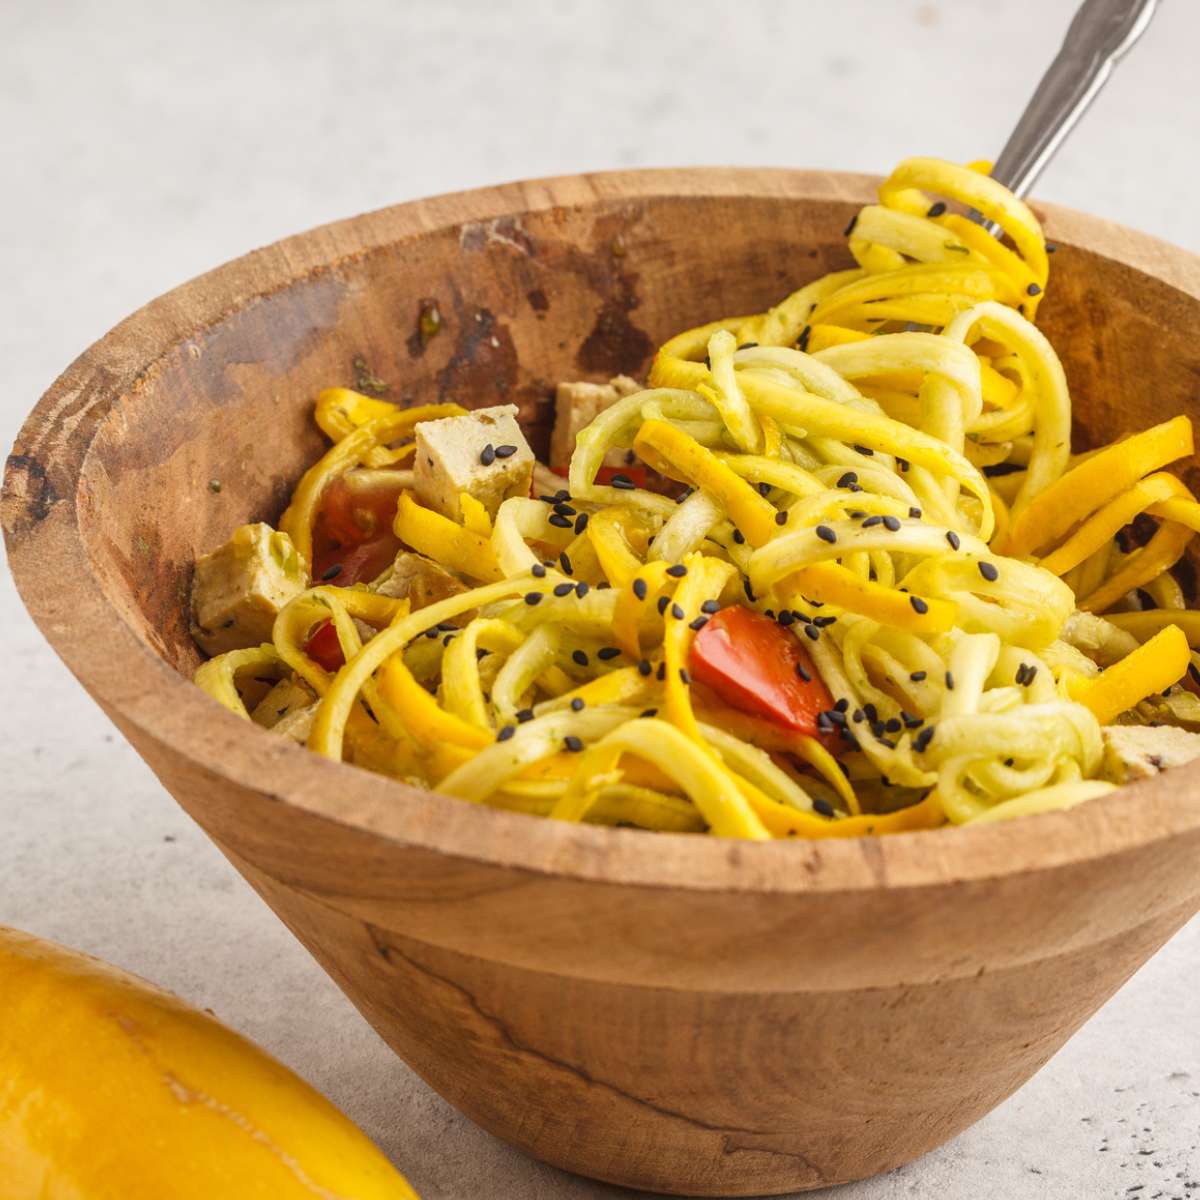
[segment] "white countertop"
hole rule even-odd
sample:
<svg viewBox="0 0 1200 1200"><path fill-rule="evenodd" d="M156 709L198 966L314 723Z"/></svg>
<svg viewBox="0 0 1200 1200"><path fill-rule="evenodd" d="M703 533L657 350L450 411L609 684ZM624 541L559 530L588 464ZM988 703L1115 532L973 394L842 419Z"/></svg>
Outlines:
<svg viewBox="0 0 1200 1200"><path fill-rule="evenodd" d="M605 167L714 163L794 165L879 171L913 152L965 159L995 153L1066 26L1073 0L843 0L839 3L607 0L510 3L222 0L187 6L152 0L5 0L0 7L0 139L6 171L0 198L0 364L0 436L6 448L36 397L74 356L128 312L174 284L253 247L327 220L430 193L510 179ZM181 811L57 661L25 615L5 566L0 568L0 646L8 664L0 754L0 920L89 951L164 984L254 1038L343 1106L400 1164L427 1200L508 1197L571 1198L633 1196L543 1167L474 1128L410 1073ZM841 1189L838 1200L993 1200L1200 1199L1200 921L1193 921L1032 1082L960 1139L890 1176ZM1199 250L1200 114L1196 82L1200 3L1169 2L1036 191Z"/></svg>

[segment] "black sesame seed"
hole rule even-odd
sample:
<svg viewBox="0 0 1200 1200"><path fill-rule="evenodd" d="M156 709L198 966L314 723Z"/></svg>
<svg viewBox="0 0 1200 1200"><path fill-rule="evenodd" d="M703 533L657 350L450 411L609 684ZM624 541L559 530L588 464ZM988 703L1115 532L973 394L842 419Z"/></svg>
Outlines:
<svg viewBox="0 0 1200 1200"><path fill-rule="evenodd" d="M754 341L750 341L738 345L737 349L740 350L755 348L760 344Z"/></svg>
<svg viewBox="0 0 1200 1200"><path fill-rule="evenodd" d="M566 489L560 489L554 494L553 499L556 501L565 501L570 499L570 492Z"/></svg>
<svg viewBox="0 0 1200 1200"><path fill-rule="evenodd" d="M571 561L565 551L561 552L558 560L561 569L565 574L570 575L574 572Z"/></svg>
<svg viewBox="0 0 1200 1200"><path fill-rule="evenodd" d="M750 579L746 578L743 581L743 589L746 596L750 602L754 602L756 598L749 580Z"/></svg>
<svg viewBox="0 0 1200 1200"><path fill-rule="evenodd" d="M579 697L575 697L570 702L570 707L572 711L579 712L585 707L585 701Z"/></svg>
<svg viewBox="0 0 1200 1200"><path fill-rule="evenodd" d="M1046 243L1045 246L1045 251L1048 255L1056 252L1058 248L1056 244Z"/></svg>
<svg viewBox="0 0 1200 1200"><path fill-rule="evenodd" d="M889 532L897 532L901 527L900 519L892 515L886 515L882 517L882 524Z"/></svg>
<svg viewBox="0 0 1200 1200"><path fill-rule="evenodd" d="M684 685L690 685L690 677L688 671L684 668L680 668L678 673L681 681Z"/></svg>
<svg viewBox="0 0 1200 1200"><path fill-rule="evenodd" d="M998 579L999 572L995 565L989 562L981 561L978 565L979 572L986 581L993 582Z"/></svg>
<svg viewBox="0 0 1200 1200"><path fill-rule="evenodd" d="M896 746L896 742L889 737L877 735L877 741L882 745L890 749L894 749ZM885 786L889 786L891 785L885 782Z"/></svg>
<svg viewBox="0 0 1200 1200"><path fill-rule="evenodd" d="M674 578L683 578L688 574L688 570L686 566L682 564L677 564L667 567L666 574Z"/></svg>
<svg viewBox="0 0 1200 1200"><path fill-rule="evenodd" d="M710 599L703 602L700 607L700 611L707 614L714 614L720 610L720 605L718 601L714 599Z"/></svg>
<svg viewBox="0 0 1200 1200"><path fill-rule="evenodd" d="M858 477L856 473L852 471L848 471L839 478L836 486L840 488L847 488L858 483Z"/></svg>
<svg viewBox="0 0 1200 1200"><path fill-rule="evenodd" d="M637 599L642 600L646 599L648 592L648 586L644 578L638 577L633 580L632 585L632 590Z"/></svg>
<svg viewBox="0 0 1200 1200"><path fill-rule="evenodd" d="M562 514L555 512L550 515L547 520L550 525L560 528L571 528L573 523L570 518Z"/></svg>
<svg viewBox="0 0 1200 1200"><path fill-rule="evenodd" d="M945 213L947 206L943 201L937 201L927 211L926 216L932 218L939 217Z"/></svg>
<svg viewBox="0 0 1200 1200"><path fill-rule="evenodd" d="M446 634L443 639L443 646L449 646L449 645L453 639L453 635L449 634Z"/></svg>
<svg viewBox="0 0 1200 1200"><path fill-rule="evenodd" d="M771 489L769 484L765 482L760 482L757 486L760 495L764 497L768 496Z"/></svg>
<svg viewBox="0 0 1200 1200"><path fill-rule="evenodd" d="M555 586L552 593L557 597L564 597L574 591L574 585L569 582L563 582Z"/></svg>
<svg viewBox="0 0 1200 1200"><path fill-rule="evenodd" d="M784 627L790 626L796 619L795 614L789 610L784 610L779 613L777 619L778 623Z"/></svg>
<svg viewBox="0 0 1200 1200"><path fill-rule="evenodd" d="M657 708L647 708L639 714L639 718L652 718L656 716L658 711Z"/></svg>
<svg viewBox="0 0 1200 1200"><path fill-rule="evenodd" d="M818 814L827 818L831 818L835 816L835 811L828 801L821 798L816 798L813 802L813 808Z"/></svg>
<svg viewBox="0 0 1200 1200"><path fill-rule="evenodd" d="M772 608L767 608L764 613L767 618L771 620L775 620L776 616L775 612Z"/></svg>
<svg viewBox="0 0 1200 1200"><path fill-rule="evenodd" d="M822 628L830 626L836 623L837 618L833 616L819 616L811 618L811 624L818 628Z"/></svg>
<svg viewBox="0 0 1200 1200"><path fill-rule="evenodd" d="M848 238L853 233L859 217L857 212L851 219L843 232L843 236Z"/></svg>
<svg viewBox="0 0 1200 1200"><path fill-rule="evenodd" d="M489 443L482 450L479 461L484 466L490 466L495 461L496 453L494 446Z"/></svg>
<svg viewBox="0 0 1200 1200"><path fill-rule="evenodd" d="M946 540L953 550L957 551L960 548L961 542L958 534L952 530L945 533Z"/></svg>
<svg viewBox="0 0 1200 1200"><path fill-rule="evenodd" d="M567 735L564 739L563 743L566 750L572 752L581 752L583 749L583 744L580 738L574 735Z"/></svg>
<svg viewBox="0 0 1200 1200"><path fill-rule="evenodd" d="M955 685L954 678L951 672L947 670L944 676L944 680L947 690L954 690Z"/></svg>
<svg viewBox="0 0 1200 1200"><path fill-rule="evenodd" d="M805 682L811 682L813 678L803 664L799 662L795 664L795 672L800 679Z"/></svg>
<svg viewBox="0 0 1200 1200"><path fill-rule="evenodd" d="M803 352L807 350L808 345L811 334L811 326L806 324L802 329L797 342L797 348Z"/></svg>
<svg viewBox="0 0 1200 1200"><path fill-rule="evenodd" d="M911 606L916 613L923 615L929 612L929 608L927 602L919 597L915 596L910 596L910 602Z"/></svg>
<svg viewBox="0 0 1200 1200"><path fill-rule="evenodd" d="M779 510L775 516L775 523L780 526L787 525L789 513L785 510Z"/></svg>
<svg viewBox="0 0 1200 1200"><path fill-rule="evenodd" d="M476 654L477 661L482 660L489 653L485 648L477 647L475 652Z"/></svg>
<svg viewBox="0 0 1200 1200"><path fill-rule="evenodd" d="M871 448L866 447L860 444L854 444L853 449L861 455L868 456L873 456L874 452Z"/></svg>
<svg viewBox="0 0 1200 1200"><path fill-rule="evenodd" d="M553 506L553 511L559 515L569 517L573 517L577 514L577 510L570 504L563 502L556 502Z"/></svg>
<svg viewBox="0 0 1200 1200"><path fill-rule="evenodd" d="M834 530L825 525L818 525L815 529L816 535L822 540L830 544L834 544L837 540L837 536Z"/></svg>
<svg viewBox="0 0 1200 1200"><path fill-rule="evenodd" d="M625 490L633 490L636 486L630 478L623 474L614 474L610 480L611 486L618 489Z"/></svg>
<svg viewBox="0 0 1200 1200"><path fill-rule="evenodd" d="M505 444L495 448L495 454L498 459L505 459L517 453L518 446L510 444Z"/></svg>
<svg viewBox="0 0 1200 1200"><path fill-rule="evenodd" d="M572 652L572 659L578 666L585 667L589 665L589 659L587 653L581 649L577 649Z"/></svg>
<svg viewBox="0 0 1200 1200"><path fill-rule="evenodd" d="M913 750L920 754L926 750L934 735L935 727L931 725L923 729L913 741Z"/></svg>
<svg viewBox="0 0 1200 1200"><path fill-rule="evenodd" d="M653 670L652 665L649 660L642 658L637 665L637 669L640 675L647 678Z"/></svg>
<svg viewBox="0 0 1200 1200"><path fill-rule="evenodd" d="M745 540L744 536L739 530L735 528L732 534L732 540L739 545L744 544Z"/></svg>
<svg viewBox="0 0 1200 1200"><path fill-rule="evenodd" d="M540 563L536 563L531 569L531 574L537 578L544 578L546 574L546 567Z"/></svg>
<svg viewBox="0 0 1200 1200"><path fill-rule="evenodd" d="M665 663L660 662L656 671L656 679L660 681L665 680Z"/></svg>
<svg viewBox="0 0 1200 1200"><path fill-rule="evenodd" d="M534 713L532 708L523 708L515 713L516 720L520 723L528 722L534 718Z"/></svg>
<svg viewBox="0 0 1200 1200"><path fill-rule="evenodd" d="M900 731L902 727L902 721L898 718L891 718L885 722L884 728L886 732L892 733Z"/></svg>
<svg viewBox="0 0 1200 1200"><path fill-rule="evenodd" d="M515 735L516 729L514 725L504 725L497 733L497 741L503 742L508 740Z"/></svg>
<svg viewBox="0 0 1200 1200"><path fill-rule="evenodd" d="M912 682L921 682L925 680L927 676L926 671L916 671L911 673L909 677Z"/></svg>
<svg viewBox="0 0 1200 1200"><path fill-rule="evenodd" d="M868 720L873 723L877 721L878 717L878 713L876 707L873 703L868 702L863 706L863 710Z"/></svg>
<svg viewBox="0 0 1200 1200"><path fill-rule="evenodd" d="M543 594L540 592L533 591L525 594L524 601L527 605L535 606L541 601Z"/></svg>
<svg viewBox="0 0 1200 1200"><path fill-rule="evenodd" d="M1039 295L1043 289L1035 282L1031 282L1026 289L1026 293L1031 297Z"/></svg>
<svg viewBox="0 0 1200 1200"><path fill-rule="evenodd" d="M583 533L587 526L588 522L588 513L580 513L576 518L574 525L574 530L577 535Z"/></svg>
<svg viewBox="0 0 1200 1200"><path fill-rule="evenodd" d="M899 716L906 727L911 729L919 727L924 723L923 719L902 709Z"/></svg>
<svg viewBox="0 0 1200 1200"><path fill-rule="evenodd" d="M869 528L877 526L883 523L883 517L878 515L874 515L866 518L862 521L862 528Z"/></svg>
<svg viewBox="0 0 1200 1200"><path fill-rule="evenodd" d="M602 647L596 653L597 658L604 661L610 660L620 655L621 651L616 647Z"/></svg>
<svg viewBox="0 0 1200 1200"><path fill-rule="evenodd" d="M911 519L920 519L922 516L922 510L918 507L914 506L910 506L908 514Z"/></svg>
<svg viewBox="0 0 1200 1200"><path fill-rule="evenodd" d="M820 635L820 630L814 625L809 624L804 626L804 632L811 640L815 641L819 639Z"/></svg>
<svg viewBox="0 0 1200 1200"><path fill-rule="evenodd" d="M694 631L698 631L704 627L708 622L709 618L705 616L699 616L689 623L689 627Z"/></svg>
<svg viewBox="0 0 1200 1200"><path fill-rule="evenodd" d="M577 597L581 599L587 595L590 589L588 583L584 581L581 581L575 585L575 590Z"/></svg>
<svg viewBox="0 0 1200 1200"><path fill-rule="evenodd" d="M673 603L671 607L671 616L677 620L682 620L685 616L685 610L677 603Z"/></svg>
<svg viewBox="0 0 1200 1200"><path fill-rule="evenodd" d="M332 580L342 573L343 568L341 564L334 564L322 573L321 578L324 581Z"/></svg>
<svg viewBox="0 0 1200 1200"><path fill-rule="evenodd" d="M657 610L660 616L664 614L670 601L669 597L665 596L660 596L657 602Z"/></svg>
<svg viewBox="0 0 1200 1200"><path fill-rule="evenodd" d="M849 707L849 701L845 698L839 698L834 705L834 710L839 713L845 713Z"/></svg>

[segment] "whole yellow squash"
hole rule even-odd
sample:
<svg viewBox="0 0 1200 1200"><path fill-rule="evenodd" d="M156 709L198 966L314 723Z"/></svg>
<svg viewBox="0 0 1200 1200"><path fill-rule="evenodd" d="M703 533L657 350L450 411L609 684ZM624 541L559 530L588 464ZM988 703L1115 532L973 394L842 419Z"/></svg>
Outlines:
<svg viewBox="0 0 1200 1200"><path fill-rule="evenodd" d="M416 1200L415 1193L372 1142L325 1098L248 1040L159 988L94 959L0 925L0 1200Z"/></svg>

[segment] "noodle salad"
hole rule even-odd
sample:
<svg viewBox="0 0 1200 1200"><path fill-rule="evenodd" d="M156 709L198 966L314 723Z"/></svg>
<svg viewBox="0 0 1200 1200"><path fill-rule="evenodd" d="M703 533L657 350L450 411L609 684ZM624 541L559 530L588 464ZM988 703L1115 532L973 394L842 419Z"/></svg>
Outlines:
<svg viewBox="0 0 1200 1200"><path fill-rule="evenodd" d="M1071 806L1200 754L1200 676L1191 647L1200 626L1173 571L1200 525L1200 506L1168 466L1193 454L1192 423L1182 415L1087 453L1071 453L1071 401L1060 360L1036 325L1052 252L1032 211L988 175L989 166L916 158L901 162L844 232L853 266L811 282L763 313L726 318L672 337L656 354L646 382L560 384L550 468L536 462L510 407L401 406L339 387L321 393L314 417L333 445L302 477L277 527L249 524L195 566L192 632L208 654L195 681L228 709L320 753L467 801L560 819L754 839L878 834L986 821ZM964 215L974 209L1003 236Z"/></svg>

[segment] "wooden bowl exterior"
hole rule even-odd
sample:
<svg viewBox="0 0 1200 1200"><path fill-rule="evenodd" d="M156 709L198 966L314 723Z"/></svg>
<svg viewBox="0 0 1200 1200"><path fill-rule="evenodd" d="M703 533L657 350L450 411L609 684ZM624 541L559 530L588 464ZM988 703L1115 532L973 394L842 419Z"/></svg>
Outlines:
<svg viewBox="0 0 1200 1200"><path fill-rule="evenodd" d="M1072 811L984 827L843 842L755 844L562 824L473 806L325 761L230 716L188 682L197 659L183 615L191 561L245 519L277 517L289 487L320 446L309 415L318 388L375 376L396 400L516 401L535 440L544 441L554 380L643 369L656 343L688 324L765 306L813 276L846 263L840 230L872 190L867 177L788 171L696 170L607 174L518 184L400 206L296 236L188 283L132 316L73 364L35 408L7 464L3 513L13 573L32 614L60 655L173 793L398 1053L446 1098L487 1129L548 1162L615 1183L667 1192L730 1196L808 1190L897 1167L963 1130L1026 1080L1200 905L1200 775L1185 768ZM1046 207L1048 234L1060 244L1043 322L1065 361L1085 433L1100 440L1182 410L1200 417L1200 266L1191 255L1089 217ZM417 313L431 299L445 318L441 333L422 344Z"/></svg>

